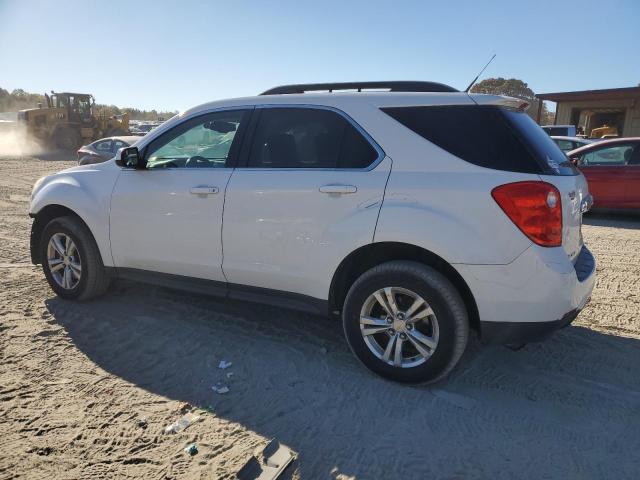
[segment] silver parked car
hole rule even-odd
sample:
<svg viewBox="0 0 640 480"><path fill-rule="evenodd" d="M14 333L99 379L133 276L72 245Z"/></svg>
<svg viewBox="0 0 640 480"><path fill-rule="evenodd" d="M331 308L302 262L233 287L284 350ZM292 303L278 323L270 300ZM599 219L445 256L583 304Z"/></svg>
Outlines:
<svg viewBox="0 0 640 480"><path fill-rule="evenodd" d="M118 136L116 137L110 137L97 140L89 145L83 146L77 151L78 161L78 165L84 165L100 163L110 159L114 157L117 151L121 148L131 146L141 138L137 136Z"/></svg>

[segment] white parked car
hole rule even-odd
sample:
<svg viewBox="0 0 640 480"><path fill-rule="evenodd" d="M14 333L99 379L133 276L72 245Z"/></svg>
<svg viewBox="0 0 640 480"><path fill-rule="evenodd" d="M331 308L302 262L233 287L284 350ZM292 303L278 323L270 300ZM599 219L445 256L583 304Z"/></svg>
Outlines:
<svg viewBox="0 0 640 480"><path fill-rule="evenodd" d="M369 82L352 84L299 85L279 87L254 97L214 102L190 109L160 126L108 162L72 168L39 180L34 187L29 214L34 218L31 236L32 261L41 265L53 290L62 298L84 300L104 294L112 278L127 278L249 301L256 301L341 316L347 341L357 357L373 372L402 382L430 382L444 377L455 365L465 350L470 330L475 330L483 341L515 345L533 341L569 324L588 301L595 282L595 261L581 238L582 214L591 201L584 177L573 167L551 139L521 110L522 101L505 97L458 92L442 84L427 82ZM390 91L359 91L374 88Z"/></svg>
<svg viewBox="0 0 640 480"><path fill-rule="evenodd" d="M570 151L590 144L594 142L594 140L578 137L556 136L551 136L551 137L561 150L565 153Z"/></svg>

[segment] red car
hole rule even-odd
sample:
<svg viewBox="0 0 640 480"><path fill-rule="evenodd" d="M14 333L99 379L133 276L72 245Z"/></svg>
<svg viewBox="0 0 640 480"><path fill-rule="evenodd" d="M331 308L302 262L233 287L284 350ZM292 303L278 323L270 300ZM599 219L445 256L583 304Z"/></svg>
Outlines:
<svg viewBox="0 0 640 480"><path fill-rule="evenodd" d="M567 152L567 156L576 164L586 178L589 186L589 190L594 199L594 208L636 209L640 209L640 137L620 138L601 141Z"/></svg>

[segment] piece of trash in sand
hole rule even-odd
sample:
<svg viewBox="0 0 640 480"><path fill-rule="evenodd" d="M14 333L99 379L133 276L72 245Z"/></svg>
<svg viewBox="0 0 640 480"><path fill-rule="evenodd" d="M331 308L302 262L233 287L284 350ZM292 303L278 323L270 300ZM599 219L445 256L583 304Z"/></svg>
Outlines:
<svg viewBox="0 0 640 480"><path fill-rule="evenodd" d="M212 406L210 405L209 405L205 407L201 407L197 409L197 412L203 415L209 414L210 415L215 415L215 412Z"/></svg>
<svg viewBox="0 0 640 480"><path fill-rule="evenodd" d="M184 430L192 424L199 420L200 416L196 414L189 412L184 415L178 420L165 428L165 433L167 434L180 432Z"/></svg>
<svg viewBox="0 0 640 480"><path fill-rule="evenodd" d="M232 378L234 376L234 372L229 372L226 374L227 378Z"/></svg>
<svg viewBox="0 0 640 480"><path fill-rule="evenodd" d="M221 383L216 383L212 388L213 391L219 394L225 394L229 392L230 391L228 387L225 385Z"/></svg>
<svg viewBox="0 0 640 480"><path fill-rule="evenodd" d="M226 369L233 365L231 361L220 360L218 367L220 369Z"/></svg>
<svg viewBox="0 0 640 480"><path fill-rule="evenodd" d="M146 429L148 425L148 422L146 418L144 417L142 417L137 420L137 426L143 429Z"/></svg>
<svg viewBox="0 0 640 480"><path fill-rule="evenodd" d="M184 450L185 453L187 453L192 456L196 455L198 452L197 444L195 443L188 445Z"/></svg>
<svg viewBox="0 0 640 480"><path fill-rule="evenodd" d="M264 447L262 452L257 453L250 458L240 470L237 474L237 480L274 480L282 474L286 468L297 456L297 454L285 446L281 445L275 438Z"/></svg>

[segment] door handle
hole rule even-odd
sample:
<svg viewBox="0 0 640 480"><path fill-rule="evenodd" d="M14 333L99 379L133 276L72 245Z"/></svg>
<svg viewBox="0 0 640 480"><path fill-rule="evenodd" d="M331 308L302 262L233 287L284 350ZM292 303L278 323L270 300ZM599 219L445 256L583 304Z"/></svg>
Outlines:
<svg viewBox="0 0 640 480"><path fill-rule="evenodd" d="M353 185L334 184L330 185L324 185L319 188L320 193L333 194L351 194L357 192L357 187Z"/></svg>
<svg viewBox="0 0 640 480"><path fill-rule="evenodd" d="M200 195L204 195L217 194L219 190L218 187L206 186L200 186L196 187L191 187L189 191L192 194Z"/></svg>

